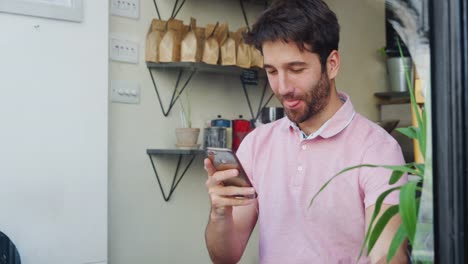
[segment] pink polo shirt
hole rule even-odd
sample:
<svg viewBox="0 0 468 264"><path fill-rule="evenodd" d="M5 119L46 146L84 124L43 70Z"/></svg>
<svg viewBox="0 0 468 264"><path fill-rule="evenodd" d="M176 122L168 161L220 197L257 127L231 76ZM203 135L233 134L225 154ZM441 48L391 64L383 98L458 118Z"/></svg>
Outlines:
<svg viewBox="0 0 468 264"><path fill-rule="evenodd" d="M355 112L351 101L347 95L340 93L345 102L337 112L316 134L303 139L299 130L286 118L258 127L244 139L237 153L258 194L260 239L260 263L321 263L355 263L365 236L365 208L374 204L380 194L391 187L388 183L391 171L378 168L362 168L349 171L335 179L318 197L309 209L308 205L312 197L327 180L344 168L360 164L401 165L404 161L400 146L384 129ZM394 192L384 202L388 204L398 204L398 193ZM367 257L362 257L360 263L369 263ZM407 181L406 177L397 184Z"/></svg>

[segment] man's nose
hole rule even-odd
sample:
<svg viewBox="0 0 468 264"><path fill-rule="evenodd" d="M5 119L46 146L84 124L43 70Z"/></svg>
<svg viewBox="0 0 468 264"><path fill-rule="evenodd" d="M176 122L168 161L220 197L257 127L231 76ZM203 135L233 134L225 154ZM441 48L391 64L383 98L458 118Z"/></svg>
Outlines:
<svg viewBox="0 0 468 264"><path fill-rule="evenodd" d="M287 73L279 73L278 76L278 93L283 96L289 94L293 92L293 88L289 80Z"/></svg>

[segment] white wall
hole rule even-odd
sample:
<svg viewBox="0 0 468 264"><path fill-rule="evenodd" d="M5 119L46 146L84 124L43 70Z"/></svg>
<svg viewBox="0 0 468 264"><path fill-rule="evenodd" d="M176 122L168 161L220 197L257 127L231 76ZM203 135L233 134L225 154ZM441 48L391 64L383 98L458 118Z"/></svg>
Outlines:
<svg viewBox="0 0 468 264"><path fill-rule="evenodd" d="M336 0L325 0L336 13L341 27L340 42L340 47L341 61L340 72L337 78L337 89L347 92L350 96L356 111L374 121L379 121L379 113L376 105L378 101L374 95L377 92L383 92L388 90L388 82L385 65L383 57L378 50L385 46L385 1L381 0L354 0L350 1Z"/></svg>
<svg viewBox="0 0 468 264"><path fill-rule="evenodd" d="M138 81L141 87L141 102L137 105L112 103L110 107L109 189L109 259L112 264L142 263L210 263L204 240L204 230L208 219L209 203L204 183L206 179L201 158L197 159L188 173L180 183L169 203L163 200L148 157L146 153L146 148L174 148L175 138L173 130L179 125L179 104L175 105L168 117L163 117L144 59L145 37L152 18L157 16L152 1L140 1L141 11L139 20L110 16L110 32L140 42L140 64L110 62L110 79ZM375 0L355 0L351 1L329 0L331 7L337 12L342 28L342 38L340 49L342 56L342 67L337 83L339 89L349 93L357 110L376 121L379 114L372 93L386 90L385 68L376 51L385 44L384 2ZM234 119L240 114L249 117L248 107L238 77L204 73L198 73L190 84L193 112L193 126L203 128L206 120L215 118L218 113L229 119ZM218 21L229 23L231 31L245 24L237 1L225 0L188 0L178 16L187 24L191 16L197 18L197 24L201 26ZM175 82L176 73L169 71L160 71L155 74L166 108ZM175 159L166 158L155 160L165 188L169 188L176 163ZM258 238L256 232L250 241L241 263L258 263ZM175 1L157 0L163 19L167 19ZM262 7L249 7L248 12L251 24ZM249 90L256 104L260 91L258 87L250 86Z"/></svg>
<svg viewBox="0 0 468 264"><path fill-rule="evenodd" d="M76 23L0 13L0 228L15 242L24 264L60 264L103 263L107 262L107 199L108 83L108 1L84 0L84 19L83 23Z"/></svg>

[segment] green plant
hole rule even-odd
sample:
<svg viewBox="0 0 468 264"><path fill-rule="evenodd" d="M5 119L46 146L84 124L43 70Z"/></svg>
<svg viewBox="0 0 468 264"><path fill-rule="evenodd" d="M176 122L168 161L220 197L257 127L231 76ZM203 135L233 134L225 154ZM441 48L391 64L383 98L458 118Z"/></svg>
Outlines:
<svg viewBox="0 0 468 264"><path fill-rule="evenodd" d="M400 180L402 176L406 173L417 176L417 180L408 182L402 185L390 189L381 194L378 198L375 205L375 209L360 252L359 259L367 247L367 255L369 255L385 227L393 216L400 212L402 222L395 235L391 243L387 256L387 263L391 260L404 241L408 239L410 245L414 245L415 241L418 212L420 205L420 198L417 197L416 193L422 191L422 186L424 182L425 167L425 163L413 163L415 162L397 166L366 164L362 164L346 168L341 171L328 180L312 198L309 207L313 203L316 197L337 177L348 171L358 168L365 167L377 168L378 167L393 170L388 184L394 184ZM413 89L409 89L410 93L411 106L416 116L418 127L397 128L396 130L408 137L417 141L421 152L425 161L426 147L426 114L423 107L419 112ZM382 204L385 198L391 193L399 190L400 203L387 208L382 214L380 218L376 220L381 210ZM406 68L406 80L409 87L413 87L408 70ZM403 51L398 39L398 45L400 56L403 57Z"/></svg>
<svg viewBox="0 0 468 264"><path fill-rule="evenodd" d="M377 51L382 58L385 59L387 58L386 48L385 47L381 47L381 48L377 50Z"/></svg>
<svg viewBox="0 0 468 264"><path fill-rule="evenodd" d="M186 90L185 93L185 97L186 105L184 105L184 103L182 100L181 95L181 91L178 91L179 102L180 104L181 110L180 114L181 122L182 127L187 128L192 128L191 112L191 108L189 90Z"/></svg>

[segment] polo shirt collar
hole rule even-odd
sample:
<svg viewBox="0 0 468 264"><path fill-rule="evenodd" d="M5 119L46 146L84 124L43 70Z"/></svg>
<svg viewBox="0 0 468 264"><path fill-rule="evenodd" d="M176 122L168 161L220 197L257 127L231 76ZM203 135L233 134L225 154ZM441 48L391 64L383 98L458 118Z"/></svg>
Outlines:
<svg viewBox="0 0 468 264"><path fill-rule="evenodd" d="M338 92L339 98L345 102L336 113L328 120L314 133L305 138L296 123L293 122L288 119L289 127L291 129L296 130L301 133L301 139L312 139L320 135L323 138L328 138L332 137L336 135L345 129L351 122L355 115L355 111L349 96L342 92Z"/></svg>

